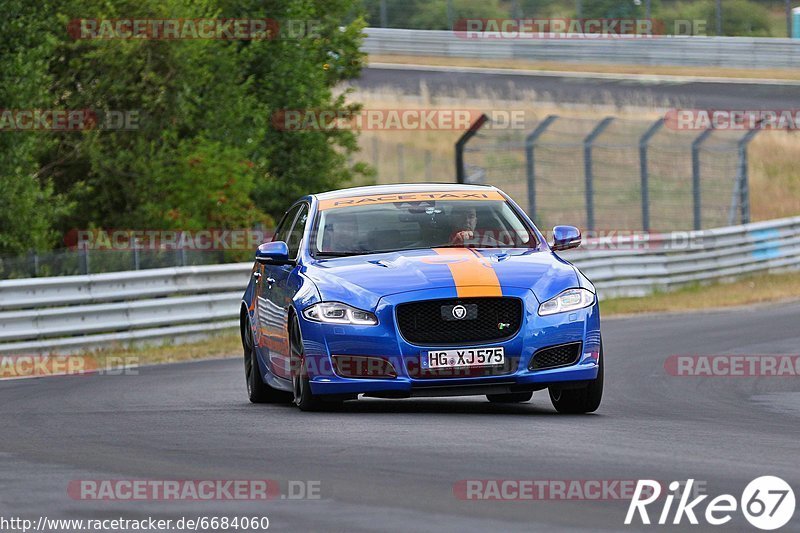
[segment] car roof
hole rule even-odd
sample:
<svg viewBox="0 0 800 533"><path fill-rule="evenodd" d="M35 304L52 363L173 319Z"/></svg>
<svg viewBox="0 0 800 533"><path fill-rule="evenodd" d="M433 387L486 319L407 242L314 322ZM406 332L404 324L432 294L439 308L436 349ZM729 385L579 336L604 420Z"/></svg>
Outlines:
<svg viewBox="0 0 800 533"><path fill-rule="evenodd" d="M321 200L332 199L356 196L377 195L383 194L402 193L438 192L453 191L476 190L497 190L495 187L487 185L471 185L447 183L421 183L417 184L398 184L366 186L342 189L312 195Z"/></svg>

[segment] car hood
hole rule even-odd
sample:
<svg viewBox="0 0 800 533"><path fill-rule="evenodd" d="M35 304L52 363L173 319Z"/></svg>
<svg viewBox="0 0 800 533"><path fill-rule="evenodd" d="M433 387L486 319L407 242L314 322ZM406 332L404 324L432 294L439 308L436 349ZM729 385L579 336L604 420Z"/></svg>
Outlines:
<svg viewBox="0 0 800 533"><path fill-rule="evenodd" d="M374 309L381 297L405 292L439 288L453 288L454 296L468 294L471 287L492 286L492 291L500 292L504 288L517 288L530 289L541 303L567 288L579 286L578 274L572 266L549 251L521 249L427 249L317 260L308 264L305 273L316 285L323 300L344 302L366 309Z"/></svg>

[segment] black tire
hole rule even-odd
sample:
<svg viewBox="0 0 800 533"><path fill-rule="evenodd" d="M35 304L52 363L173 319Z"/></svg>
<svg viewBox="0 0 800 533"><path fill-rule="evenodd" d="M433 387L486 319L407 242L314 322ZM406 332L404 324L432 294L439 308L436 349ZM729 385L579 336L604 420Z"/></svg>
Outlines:
<svg viewBox="0 0 800 533"><path fill-rule="evenodd" d="M527 402L531 400L533 396L533 391L526 391L528 392L523 392L504 394L492 394L486 396L489 402L494 403L518 403Z"/></svg>
<svg viewBox="0 0 800 533"><path fill-rule="evenodd" d="M244 353L244 359L245 375L249 400L253 403L288 403L291 399L291 395L287 392L274 389L263 382L256 357L251 326L247 318L242 331L242 338Z"/></svg>
<svg viewBox="0 0 800 533"><path fill-rule="evenodd" d="M600 352L598 362L598 374L596 379L588 382L586 386L580 388L570 389L560 389L554 386L549 387L549 392L552 404L559 413L566 414L581 414L594 412L598 409L601 403L603 393L604 371L604 365L603 348L601 342Z"/></svg>
<svg viewBox="0 0 800 533"><path fill-rule="evenodd" d="M296 317L293 317L289 331L293 396L293 402L301 411L317 411L323 409L324 405L321 399L312 394L309 381L306 361L303 348L301 331Z"/></svg>

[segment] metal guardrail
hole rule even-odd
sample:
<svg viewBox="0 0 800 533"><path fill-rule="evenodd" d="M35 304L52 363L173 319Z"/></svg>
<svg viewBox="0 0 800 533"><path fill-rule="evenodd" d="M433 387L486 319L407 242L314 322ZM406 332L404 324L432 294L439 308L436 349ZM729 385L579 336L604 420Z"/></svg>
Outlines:
<svg viewBox="0 0 800 533"><path fill-rule="evenodd" d="M237 327L240 298L251 268L250 262L227 265L173 268L91 275L0 281L0 354L62 353L117 343L140 342L161 342L198 336ZM642 234L607 242L603 246L611 249L595 249L602 241L587 240L585 248L565 253L564 257L576 264L596 284L601 299L613 296L642 296L658 290L669 290L684 284L721 279L754 272L779 271L800 268L800 217L673 235Z"/></svg>
<svg viewBox="0 0 800 533"><path fill-rule="evenodd" d="M367 28L362 50L368 54L381 55L407 55L502 59L519 59L535 61L595 63L607 64L666 65L741 68L800 68L800 40L783 38L710 37L696 37L620 38L599 39L595 38L515 39L466 38L452 31L415 30L378 28Z"/></svg>
<svg viewBox="0 0 800 533"><path fill-rule="evenodd" d="M238 326L239 303L251 269L251 262L221 265L196 267L181 267L89 275L11 280L0 281L0 353L22 354L64 352L101 347L112 344L145 341L161 342L198 336Z"/></svg>
<svg viewBox="0 0 800 533"><path fill-rule="evenodd" d="M601 299L624 296L644 296L657 291L668 291L682 285L718 280L756 272L774 272L800 268L800 216L777 220L752 223L746 225L662 235L652 234L643 239L638 236L617 240L610 245L616 249L594 250L580 249L562 254L565 258L578 266L596 286ZM587 241L587 248L593 244Z"/></svg>

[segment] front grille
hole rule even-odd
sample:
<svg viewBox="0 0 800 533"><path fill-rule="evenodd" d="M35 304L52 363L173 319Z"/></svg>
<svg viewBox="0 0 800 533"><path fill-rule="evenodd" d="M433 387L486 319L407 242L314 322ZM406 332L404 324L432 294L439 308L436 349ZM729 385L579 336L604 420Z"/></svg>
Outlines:
<svg viewBox="0 0 800 533"><path fill-rule="evenodd" d="M515 298L471 298L431 300L401 304L397 306L397 321L400 332L407 341L414 344L439 345L496 342L511 338L520 330L522 319L522 300ZM459 307L458 312L454 314L454 308ZM457 314L464 318L456 318Z"/></svg>
<svg viewBox="0 0 800 533"><path fill-rule="evenodd" d="M530 370L539 370L571 365L576 363L581 355L582 347L582 342L573 343L549 347L539 350L534 354L529 367Z"/></svg>

